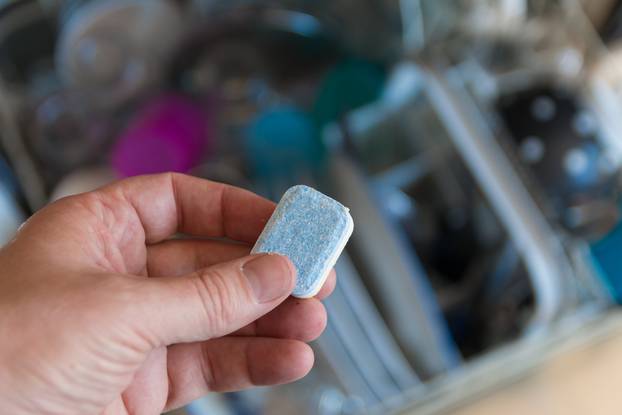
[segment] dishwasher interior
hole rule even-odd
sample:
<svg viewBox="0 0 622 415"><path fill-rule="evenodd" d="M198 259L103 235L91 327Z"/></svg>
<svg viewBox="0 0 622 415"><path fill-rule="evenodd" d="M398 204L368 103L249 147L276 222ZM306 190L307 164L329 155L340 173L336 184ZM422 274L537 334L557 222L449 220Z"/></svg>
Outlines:
<svg viewBox="0 0 622 415"><path fill-rule="evenodd" d="M622 298L622 266L615 261L622 244L620 205L622 150L622 3L615 1L543 0L232 1L202 0L0 1L0 206L9 213L0 223L0 243L9 239L21 220L53 199L95 188L116 178L174 170L247 188L276 200L292 184L305 183L318 188L350 207L355 224L354 236L336 266L338 281L334 294L324 301L330 318L326 331L314 344L317 365L306 378L291 385L209 396L186 407L188 414L284 414L441 413L514 379L537 365L546 351L574 332L609 313Z"/></svg>

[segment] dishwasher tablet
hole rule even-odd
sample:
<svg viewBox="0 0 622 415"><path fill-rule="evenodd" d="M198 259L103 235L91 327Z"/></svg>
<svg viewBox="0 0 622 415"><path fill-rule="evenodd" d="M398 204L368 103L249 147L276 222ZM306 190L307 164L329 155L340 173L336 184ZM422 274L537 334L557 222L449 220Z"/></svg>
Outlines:
<svg viewBox="0 0 622 415"><path fill-rule="evenodd" d="M349 209L333 199L310 187L298 184L286 191L250 253L275 253L287 256L297 268L297 279L292 295L299 298L310 298L318 293L345 246L353 230L353 221L349 213Z"/></svg>

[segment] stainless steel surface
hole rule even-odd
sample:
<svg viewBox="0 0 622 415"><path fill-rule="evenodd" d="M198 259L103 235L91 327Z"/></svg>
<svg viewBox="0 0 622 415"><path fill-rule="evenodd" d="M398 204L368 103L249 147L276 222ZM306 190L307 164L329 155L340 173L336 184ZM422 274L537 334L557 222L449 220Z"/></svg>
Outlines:
<svg viewBox="0 0 622 415"><path fill-rule="evenodd" d="M289 413L330 415L372 413L446 414L523 378L563 351L592 341L618 327L620 319L607 311L615 297L616 275L608 275L592 253L592 245L620 227L622 147L622 50L619 35L622 20L611 1L483 0L301 1L137 0L74 1L48 0L0 16L0 52L16 60L7 64L0 55L0 147L16 172L30 211L43 207L64 175L106 163L120 130L151 95L174 90L209 108L215 144L190 173L235 184L277 197L283 189L299 182L316 185L350 207L356 224L352 242L337 266L339 280L334 295L325 301L330 318L328 329L315 345L317 366L306 379L293 385L233 395L217 395L187 408L192 415L212 410L224 413ZM303 167L275 177L256 168L258 154L249 152L249 129L255 119L275 109L290 108L314 125L286 142L265 142L283 165L295 158L278 153L302 135L317 139L322 154ZM327 125L313 110L328 75L343 62L373 66L384 84L379 97L363 100L366 77L349 86L350 74L334 83L330 96L337 109ZM41 44L33 33L38 19L56 26L57 56L23 56L7 46ZM95 131L101 118L108 128L94 139L98 147L70 133ZM49 131L32 121L41 106L51 110ZM513 120L503 111L526 116Z"/></svg>

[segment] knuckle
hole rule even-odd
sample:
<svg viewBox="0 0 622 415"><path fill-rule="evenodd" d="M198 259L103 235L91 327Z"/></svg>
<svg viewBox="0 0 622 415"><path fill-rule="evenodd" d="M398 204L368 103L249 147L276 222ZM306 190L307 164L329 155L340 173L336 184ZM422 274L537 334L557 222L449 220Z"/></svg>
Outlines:
<svg viewBox="0 0 622 415"><path fill-rule="evenodd" d="M101 216L100 196L98 192L92 191L94 192L89 192L71 196L60 200L59 203L65 203L70 207L76 210L84 210L96 216Z"/></svg>
<svg viewBox="0 0 622 415"><path fill-rule="evenodd" d="M201 308L205 314L205 318L209 326L209 330L213 333L224 334L230 324L235 318L239 310L239 303L236 299L235 290L232 280L217 270L206 270L200 272L198 276L195 280L195 284Z"/></svg>

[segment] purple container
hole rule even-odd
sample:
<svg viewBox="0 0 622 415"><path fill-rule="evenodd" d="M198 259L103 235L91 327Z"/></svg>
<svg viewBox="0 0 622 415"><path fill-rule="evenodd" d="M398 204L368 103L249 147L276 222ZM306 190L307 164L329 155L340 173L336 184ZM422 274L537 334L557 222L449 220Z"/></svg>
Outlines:
<svg viewBox="0 0 622 415"><path fill-rule="evenodd" d="M137 111L122 134L113 149L111 159L112 165L119 175L127 177L138 175L172 171L179 172L186 172L201 162L206 155L210 139L209 134L209 119L203 108L191 99L178 94L173 93L159 96L147 102L145 106Z"/></svg>

